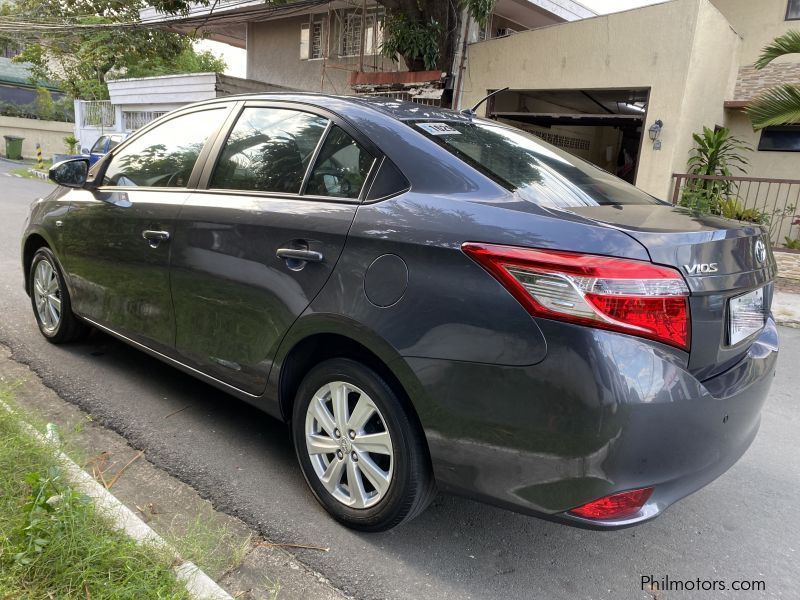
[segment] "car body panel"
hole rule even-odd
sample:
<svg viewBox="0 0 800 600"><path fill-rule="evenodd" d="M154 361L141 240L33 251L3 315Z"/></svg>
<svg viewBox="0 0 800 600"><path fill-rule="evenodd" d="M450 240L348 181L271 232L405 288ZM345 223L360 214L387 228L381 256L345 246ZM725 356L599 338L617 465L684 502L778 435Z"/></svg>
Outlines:
<svg viewBox="0 0 800 600"><path fill-rule="evenodd" d="M175 322L169 276L170 241L153 246L143 236L143 231L164 231L174 236L175 219L188 194L187 190L142 190L134 188L126 191L103 191L72 190L68 195L70 203L69 211L63 220L62 264L70 275L75 312L144 344L153 346L160 351L170 352L174 344Z"/></svg>
<svg viewBox="0 0 800 600"><path fill-rule="evenodd" d="M251 394L259 394L264 391L271 364L279 343L297 317L303 312L328 279L336 265L357 207L355 203L319 202L286 198L272 198L204 191L192 194L181 211L172 248L172 286L177 322L176 350L189 364ZM276 256L277 248L301 247L322 253L323 262L299 264L296 270L288 268L286 261Z"/></svg>

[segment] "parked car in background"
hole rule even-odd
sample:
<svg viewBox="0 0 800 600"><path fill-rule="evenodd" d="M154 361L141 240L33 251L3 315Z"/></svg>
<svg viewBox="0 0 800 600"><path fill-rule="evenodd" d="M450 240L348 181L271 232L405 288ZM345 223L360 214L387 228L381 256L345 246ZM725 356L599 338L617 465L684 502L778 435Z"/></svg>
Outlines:
<svg viewBox="0 0 800 600"><path fill-rule="evenodd" d="M266 94L210 100L168 114L115 147L90 170L86 158L54 164L50 177L62 186L33 204L23 237L22 263L36 321L44 337L55 343L75 340L92 325L289 423L300 467L315 497L337 520L360 530L386 530L423 511L437 487L566 524L609 530L645 522L722 474L745 452L755 437L776 364L779 340L770 311L776 266L762 227L698 214L656 200L633 186L520 130L466 113L377 98Z"/></svg>
<svg viewBox="0 0 800 600"><path fill-rule="evenodd" d="M95 164L96 162L128 137L129 134L125 133L114 134L102 135L94 144L89 151L85 147L82 151L83 155L88 155L90 166Z"/></svg>

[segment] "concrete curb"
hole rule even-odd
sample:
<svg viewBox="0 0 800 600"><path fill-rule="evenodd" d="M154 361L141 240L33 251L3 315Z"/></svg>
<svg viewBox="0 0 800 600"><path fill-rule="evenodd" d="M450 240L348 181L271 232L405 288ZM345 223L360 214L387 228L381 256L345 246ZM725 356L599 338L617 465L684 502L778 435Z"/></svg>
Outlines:
<svg viewBox="0 0 800 600"><path fill-rule="evenodd" d="M91 498L99 509L120 529L140 544L149 543L165 550L179 562L173 568L178 579L184 583L191 597L196 600L234 600L230 595L192 562L181 559L176 550L171 546L132 511L123 504L104 487L61 451L57 451L57 457L66 470L67 478L77 490ZM59 443L54 428L49 425L47 435L42 434L26 422L22 420L23 430L44 444L51 445ZM16 412L4 402L0 400L0 408L10 413L18 416Z"/></svg>

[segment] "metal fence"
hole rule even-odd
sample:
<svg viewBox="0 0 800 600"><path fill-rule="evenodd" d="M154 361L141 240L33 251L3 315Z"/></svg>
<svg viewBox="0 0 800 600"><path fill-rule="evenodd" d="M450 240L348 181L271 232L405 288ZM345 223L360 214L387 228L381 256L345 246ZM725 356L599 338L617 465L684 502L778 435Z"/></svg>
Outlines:
<svg viewBox="0 0 800 600"><path fill-rule="evenodd" d="M115 126L115 113L114 108L110 101L79 101L81 104L81 115L82 113L81 127L88 127L111 128Z"/></svg>
<svg viewBox="0 0 800 600"><path fill-rule="evenodd" d="M674 173L672 204L689 204L698 197L713 197L718 200L717 211L724 216L759 223L768 230L770 239L774 246L786 246L789 240L800 240L800 180L751 177L723 176L711 176Z"/></svg>
<svg viewBox="0 0 800 600"><path fill-rule="evenodd" d="M442 103L441 97L428 97L423 94L413 94L405 90L392 90L390 91L381 91L355 92L359 95L383 96L390 99L413 102L428 106L441 107Z"/></svg>
<svg viewBox="0 0 800 600"><path fill-rule="evenodd" d="M166 111L124 111L122 112L124 130L129 132L134 131L146 125L157 118L166 114Z"/></svg>

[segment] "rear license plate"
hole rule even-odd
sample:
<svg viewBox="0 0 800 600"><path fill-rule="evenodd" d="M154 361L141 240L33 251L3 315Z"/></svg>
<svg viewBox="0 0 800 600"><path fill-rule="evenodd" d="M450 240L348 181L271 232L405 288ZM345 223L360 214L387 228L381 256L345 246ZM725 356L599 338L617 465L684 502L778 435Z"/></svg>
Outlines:
<svg viewBox="0 0 800 600"><path fill-rule="evenodd" d="M766 312L764 288L760 288L751 292L729 299L728 326L730 345L735 345L759 331L764 327L766 320Z"/></svg>

